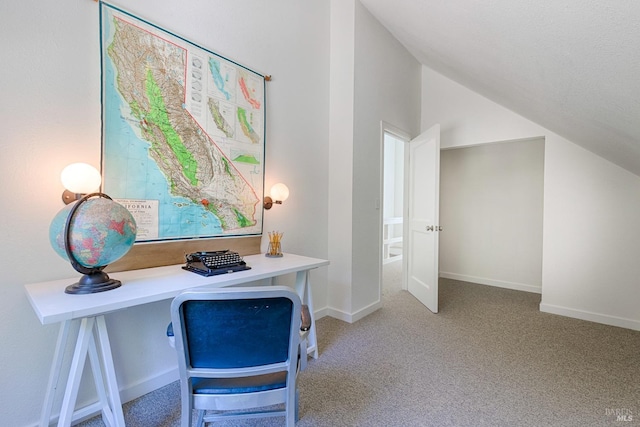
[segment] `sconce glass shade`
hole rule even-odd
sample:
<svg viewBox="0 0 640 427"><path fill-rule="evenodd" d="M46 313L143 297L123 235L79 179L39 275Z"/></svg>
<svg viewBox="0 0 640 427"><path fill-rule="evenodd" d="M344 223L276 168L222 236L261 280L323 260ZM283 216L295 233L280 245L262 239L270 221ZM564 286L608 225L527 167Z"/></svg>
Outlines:
<svg viewBox="0 0 640 427"><path fill-rule="evenodd" d="M289 196L289 189L284 183L278 183L271 187L270 197L277 203L280 203L286 200Z"/></svg>
<svg viewBox="0 0 640 427"><path fill-rule="evenodd" d="M92 192L98 190L101 184L101 176L97 169L90 165L85 163L73 163L64 168L61 174L61 180L65 189L73 193L80 194L87 194Z"/></svg>
<svg viewBox="0 0 640 427"><path fill-rule="evenodd" d="M289 194L289 189L285 184L281 183L277 183L271 187L270 196L265 196L263 204L264 209L269 210L275 204L280 204L288 198Z"/></svg>

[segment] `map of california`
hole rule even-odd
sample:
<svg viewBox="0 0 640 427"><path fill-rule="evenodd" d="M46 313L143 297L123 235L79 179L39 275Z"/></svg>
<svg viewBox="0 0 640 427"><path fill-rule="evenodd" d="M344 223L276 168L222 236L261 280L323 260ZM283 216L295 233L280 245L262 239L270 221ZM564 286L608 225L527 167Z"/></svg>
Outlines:
<svg viewBox="0 0 640 427"><path fill-rule="evenodd" d="M217 218L223 234L260 233L262 212L260 200L262 177L248 176L247 170L254 174L263 157L263 92L255 89L259 85L246 70L234 69L235 64L225 62L202 50L195 52L158 31L152 31L114 14L109 20L112 36L106 47L106 53L115 70L115 86L125 106L121 111L140 139L147 143L148 155L163 175L171 195L189 200L191 205L211 213ZM106 134L105 149L109 149L109 140L118 136ZM163 217L161 204L159 222L172 219ZM105 160L122 158L115 156L107 156ZM159 236L171 238L191 236ZM198 222L195 218L187 222Z"/></svg>

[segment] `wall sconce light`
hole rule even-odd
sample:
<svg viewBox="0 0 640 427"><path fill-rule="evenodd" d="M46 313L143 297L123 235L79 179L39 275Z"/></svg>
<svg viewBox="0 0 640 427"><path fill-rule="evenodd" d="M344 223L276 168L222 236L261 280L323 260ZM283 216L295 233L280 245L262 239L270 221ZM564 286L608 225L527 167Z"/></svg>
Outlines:
<svg viewBox="0 0 640 427"><path fill-rule="evenodd" d="M265 210L269 210L275 204L280 204L288 198L289 194L289 189L285 184L281 183L277 183L271 187L270 196L265 196L263 205Z"/></svg>
<svg viewBox="0 0 640 427"><path fill-rule="evenodd" d="M65 204L69 204L81 198L85 195L93 192L99 189L101 184L101 176L97 169L92 166L85 163L73 163L64 168L60 177L65 190L62 195L62 199Z"/></svg>

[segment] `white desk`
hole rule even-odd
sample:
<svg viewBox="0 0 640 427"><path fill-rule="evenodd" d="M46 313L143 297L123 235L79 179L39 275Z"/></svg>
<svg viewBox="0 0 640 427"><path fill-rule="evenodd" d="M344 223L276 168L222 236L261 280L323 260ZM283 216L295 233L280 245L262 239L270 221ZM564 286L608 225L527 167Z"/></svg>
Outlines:
<svg viewBox="0 0 640 427"><path fill-rule="evenodd" d="M40 423L41 427L49 426L53 402L61 371L65 345L69 336L70 324L75 321L81 322L57 426L70 426L72 422L101 410L103 420L107 426L125 427L122 408L104 314L126 308L172 298L185 289L202 286L226 287L275 277L296 272L296 289L304 304L308 304L312 317L314 312L309 277L309 270L328 265L330 261L289 254L279 258L268 258L261 254L243 257L251 269L234 273L205 277L184 270L177 265L113 273L109 276L122 281L122 286L105 292L83 295L64 294L64 288L78 279L74 278L25 285L27 295L35 312L42 324L61 323ZM82 372L88 354L98 395L98 402L76 411L75 405ZM315 359L318 354L314 318L312 324L309 336L308 351Z"/></svg>

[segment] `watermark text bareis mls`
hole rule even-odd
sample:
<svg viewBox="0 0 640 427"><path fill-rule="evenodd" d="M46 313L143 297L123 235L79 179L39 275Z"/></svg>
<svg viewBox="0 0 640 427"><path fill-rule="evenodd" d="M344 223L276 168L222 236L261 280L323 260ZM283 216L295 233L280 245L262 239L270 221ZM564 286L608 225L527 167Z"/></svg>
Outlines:
<svg viewBox="0 0 640 427"><path fill-rule="evenodd" d="M605 413L607 417L611 417L615 419L615 421L626 422L631 422L634 420L634 416L633 411L627 408L606 408Z"/></svg>

